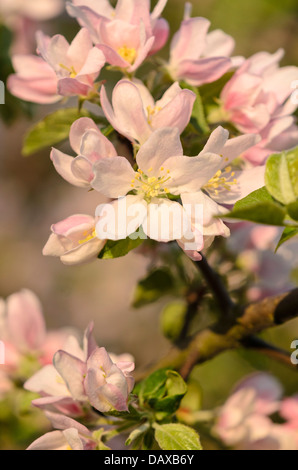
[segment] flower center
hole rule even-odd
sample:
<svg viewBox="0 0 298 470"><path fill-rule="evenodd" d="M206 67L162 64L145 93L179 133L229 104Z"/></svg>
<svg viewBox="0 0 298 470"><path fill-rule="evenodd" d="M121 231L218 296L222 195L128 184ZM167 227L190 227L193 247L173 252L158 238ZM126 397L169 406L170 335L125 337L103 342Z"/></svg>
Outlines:
<svg viewBox="0 0 298 470"><path fill-rule="evenodd" d="M135 48L129 48L126 46L124 46L118 49L118 54L126 61L130 64L133 64L135 61L137 56L137 52Z"/></svg>
<svg viewBox="0 0 298 470"><path fill-rule="evenodd" d="M77 73L73 66L69 67L68 67L61 63L62 64L59 64L60 67L65 70L70 74L70 78L75 78L77 75Z"/></svg>
<svg viewBox="0 0 298 470"><path fill-rule="evenodd" d="M136 190L138 194L142 194L144 198L147 202L150 202L152 198L163 196L165 196L170 192L166 185L171 178L170 174L170 170L166 170L164 167L160 168L158 176L150 176L150 174L153 170L152 168L148 169L147 174L145 174L140 168L136 173L135 179L131 183L131 187Z"/></svg>
<svg viewBox="0 0 298 470"><path fill-rule="evenodd" d="M147 119L150 126L152 123L152 119L157 113L161 111L162 108L158 106L153 107L149 106L148 105L147 110L148 117Z"/></svg>
<svg viewBox="0 0 298 470"><path fill-rule="evenodd" d="M86 237L78 242L80 245L85 243L91 240L92 240L97 237L96 230L95 228L91 233L87 231L86 230L83 234L84 237Z"/></svg>
<svg viewBox="0 0 298 470"><path fill-rule="evenodd" d="M236 185L237 185L238 181L234 178L235 174L236 173L232 171L232 167L228 166L224 171L219 170L209 181L204 187L203 189L205 189L208 193L212 192L217 196L222 191L232 191L232 187Z"/></svg>

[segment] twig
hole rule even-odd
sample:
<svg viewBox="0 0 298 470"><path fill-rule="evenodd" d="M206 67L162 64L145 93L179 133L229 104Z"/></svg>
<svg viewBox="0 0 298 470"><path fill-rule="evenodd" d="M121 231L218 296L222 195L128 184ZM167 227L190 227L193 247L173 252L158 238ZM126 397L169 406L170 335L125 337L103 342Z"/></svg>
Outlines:
<svg viewBox="0 0 298 470"><path fill-rule="evenodd" d="M224 316L226 320L231 318L235 305L232 300L221 278L211 267L208 263L205 257L202 254L202 260L195 263L196 267L201 273L207 282L210 288L214 295L220 309Z"/></svg>

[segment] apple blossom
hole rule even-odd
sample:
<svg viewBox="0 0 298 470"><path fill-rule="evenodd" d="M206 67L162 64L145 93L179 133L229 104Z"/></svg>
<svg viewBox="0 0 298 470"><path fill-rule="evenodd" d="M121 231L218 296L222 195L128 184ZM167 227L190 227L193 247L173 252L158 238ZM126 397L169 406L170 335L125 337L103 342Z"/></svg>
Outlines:
<svg viewBox="0 0 298 470"><path fill-rule="evenodd" d="M254 55L243 64L224 87L220 97L222 105L222 117L231 122L243 133L259 133L262 138L258 145L248 150L243 156L255 164L261 164L272 153L293 148L298 140L298 128L295 124L295 119L291 114L297 109L297 105L290 99L292 93L291 84L298 75L298 68L293 66L279 67L279 63L285 52L281 49L274 54L261 52Z"/></svg>
<svg viewBox="0 0 298 470"><path fill-rule="evenodd" d="M92 216L78 214L72 216L51 226L52 233L43 250L43 256L50 256L59 257L63 264L70 265L76 265L86 263L96 259L106 242L97 238L95 226L95 220Z"/></svg>
<svg viewBox="0 0 298 470"><path fill-rule="evenodd" d="M93 325L89 325L85 333L83 350L74 336L70 337L62 349L56 352L53 359L53 365L49 365L40 370L25 383L25 389L38 393L43 397L32 401L33 405L46 410L59 412L71 416L81 416L87 412L89 403L99 411L109 411L113 409L120 411L126 410L128 397L134 387L134 381L130 373L134 370L133 358L127 354L119 357L112 355L113 361L104 348L98 348L92 334Z"/></svg>
<svg viewBox="0 0 298 470"><path fill-rule="evenodd" d="M166 69L170 76L175 80L183 80L192 85L199 86L205 83L214 82L235 66L239 65L243 60L239 58L230 59L230 57L235 46L235 40L220 30L214 31L208 34L210 23L207 19L199 17L194 18L190 18L191 9L190 4L186 4L185 12L185 16L179 31L175 34L171 44L170 57Z"/></svg>
<svg viewBox="0 0 298 470"><path fill-rule="evenodd" d="M40 30L37 34L37 49L42 58L50 65L56 74L58 79L58 93L63 96L69 96L76 95L87 96L94 91L94 83L105 63L105 58L102 52L93 46L89 32L86 28L82 28L70 45L62 35L57 35L52 38L45 36Z"/></svg>
<svg viewBox="0 0 298 470"><path fill-rule="evenodd" d="M107 0L94 2L87 0L73 0L73 4L68 3L67 6L68 13L72 16L77 18L81 26L87 27L92 35L94 43L105 52L107 60L111 65L125 69L129 72L134 72L148 55L154 54L164 46L168 38L169 32L169 27L167 22L163 19L159 18L168 0L159 0L152 13L150 14L150 0L118 0L115 10Z"/></svg>
<svg viewBox="0 0 298 470"><path fill-rule="evenodd" d="M23 100L41 104L49 104L57 102L62 98L57 92L58 80L56 75L52 68L40 57L32 55L27 55L17 54L12 57L13 66L16 73L9 76L7 82L7 86L11 94Z"/></svg>
<svg viewBox="0 0 298 470"><path fill-rule="evenodd" d="M194 93L189 90L182 90L177 83L173 84L166 92L161 99L155 102L148 90L143 83L137 80L133 82L126 80L120 80L114 89L112 99L112 107L108 99L104 85L101 90L101 102L103 110L108 120L119 133L125 136L130 140L142 144L146 141L153 131L159 128L166 127L178 127L181 134L189 122L196 97Z"/></svg>
<svg viewBox="0 0 298 470"><path fill-rule="evenodd" d="M140 149L136 158L139 169L135 171L126 159L121 157L100 160L93 167L95 177L91 185L101 193L113 199L123 198L99 207L97 214L99 218L97 225L98 233L105 233L106 238L114 240L128 237L141 226L148 237L158 241L166 241L189 239L193 241L195 251L202 249L202 237L205 226L207 236L228 234L221 221L214 221L213 216L224 210L216 203L231 204L264 184L264 169L260 168L234 173L229 163L246 149L257 141L257 136L242 136L228 141L229 132L219 127L211 136L202 152L197 157L184 157L178 129L165 128L155 131ZM195 209L198 205L204 208L204 221L201 220ZM170 195L181 197L183 205L169 198ZM198 220L191 220L192 215L198 216ZM187 212L187 207L191 207L191 214ZM169 217L167 226L165 216Z"/></svg>
<svg viewBox="0 0 298 470"><path fill-rule="evenodd" d="M221 409L220 409L217 423L214 429L214 433L218 436L230 447L247 440L254 441L259 441L266 438L271 432L273 424L268 416L276 412L279 408L279 403L282 396L282 388L278 381L268 374L264 373L257 373L245 379L235 388L234 392Z"/></svg>
<svg viewBox="0 0 298 470"><path fill-rule="evenodd" d="M2 302L4 312L0 327L0 339L4 341L5 347L5 364L4 369L7 373L12 374L18 370L26 356L36 356L36 363L42 365L51 364L53 355L53 348L60 348L65 341L67 333L63 331L53 331L47 332L40 302L34 293L24 288L23 290L8 297L6 303Z"/></svg>
<svg viewBox="0 0 298 470"><path fill-rule="evenodd" d="M134 362L120 362L114 363L109 355L104 348L97 348L90 357L87 362L87 372L85 382L85 389L91 404L94 408L101 412L108 412L114 409L118 411L128 411L128 398L134 386L134 381L130 373L134 370Z"/></svg>
<svg viewBox="0 0 298 470"><path fill-rule="evenodd" d="M51 422L54 428L60 429L57 431L53 431L46 434L34 441L26 450L94 450L96 447L96 441L92 437L92 433L83 425L71 418L51 412L45 412L46 416Z"/></svg>
<svg viewBox="0 0 298 470"><path fill-rule="evenodd" d="M100 131L92 119L86 118L81 118L73 123L70 130L69 140L71 146L78 156L74 158L54 148L51 153L51 159L57 171L65 180L74 185L79 187L91 189L91 182L94 177L92 167L95 162L103 158L117 156L117 152L112 144Z"/></svg>

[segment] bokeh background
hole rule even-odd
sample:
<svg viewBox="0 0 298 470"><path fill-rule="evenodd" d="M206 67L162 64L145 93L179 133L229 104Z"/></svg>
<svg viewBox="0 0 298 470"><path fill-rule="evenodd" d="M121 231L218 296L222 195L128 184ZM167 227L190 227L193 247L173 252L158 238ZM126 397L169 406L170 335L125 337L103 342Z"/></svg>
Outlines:
<svg viewBox="0 0 298 470"><path fill-rule="evenodd" d="M129 352L135 355L138 366L153 362L166 353L170 346L162 337L159 326L159 316L163 302L136 311L130 306L135 283L145 274L148 261L140 255L133 253L122 259L110 261L99 261L83 267L64 267L58 259L44 258L41 252L49 234L50 225L74 213L93 213L99 201L97 193L87 193L71 186L59 177L51 163L48 151L44 151L27 158L21 156L22 140L25 132L35 122L55 109L53 106L35 107L35 116L31 119L20 112L16 120L8 125L0 123L0 287L0 296L5 297L25 287L33 290L41 298L48 327L57 328L71 325L83 330L91 319L95 321L95 331L99 344L116 353ZM250 0L246 2L238 2L234 0L193 0L194 16L205 16L211 20L211 29L220 28L235 37L237 45L236 54L248 56L261 50L274 52L281 47L286 51L283 65L291 64L298 65L298 0ZM225 354L196 370L195 375L204 390L204 407L221 403L235 382L245 374L255 370L270 370L281 379L288 393L297 392L297 375L286 368L246 351ZM288 350L292 341L298 338L298 321L269 333L265 336ZM62 32L70 39L76 31L76 22L71 20L66 15L41 27L51 33ZM177 30L183 15L184 2L180 0L169 0L164 16L170 21L173 33ZM63 148L67 151L67 143Z"/></svg>

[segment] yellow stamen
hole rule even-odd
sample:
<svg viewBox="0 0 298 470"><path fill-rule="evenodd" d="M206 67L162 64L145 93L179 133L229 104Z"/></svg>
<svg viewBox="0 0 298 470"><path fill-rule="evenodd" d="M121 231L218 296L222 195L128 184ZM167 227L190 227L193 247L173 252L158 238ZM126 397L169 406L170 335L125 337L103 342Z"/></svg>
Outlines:
<svg viewBox="0 0 298 470"><path fill-rule="evenodd" d="M82 234L86 237L84 239L80 240L79 239L79 243L80 245L85 243L97 237L96 230L94 229L91 234L87 234L89 233L86 231Z"/></svg>
<svg viewBox="0 0 298 470"><path fill-rule="evenodd" d="M130 48L125 45L124 46L118 49L118 54L126 61L130 64L133 64L135 61L137 56L137 52L135 48Z"/></svg>

